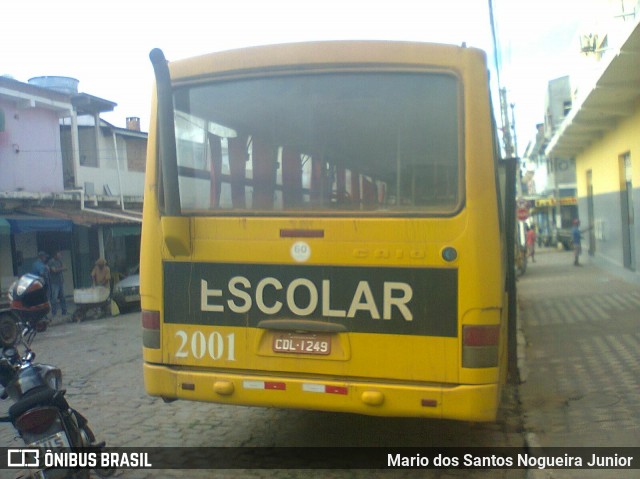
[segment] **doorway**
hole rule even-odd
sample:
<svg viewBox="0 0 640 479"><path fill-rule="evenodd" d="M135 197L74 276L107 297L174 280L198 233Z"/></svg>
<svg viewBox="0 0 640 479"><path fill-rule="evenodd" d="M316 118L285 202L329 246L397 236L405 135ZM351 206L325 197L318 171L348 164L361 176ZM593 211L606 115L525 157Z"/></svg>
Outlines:
<svg viewBox="0 0 640 479"><path fill-rule="evenodd" d="M596 246L596 241L594 225L595 224L594 215L593 181L592 176L592 171L593 170L589 169L586 174L587 176L586 180L587 192L587 211L589 232L588 249L588 253L591 257L595 254Z"/></svg>
<svg viewBox="0 0 640 479"><path fill-rule="evenodd" d="M628 151L619 157L620 175L621 218L622 230L623 264L625 268L634 271L636 270L635 251L634 222L633 200L632 169L631 156Z"/></svg>

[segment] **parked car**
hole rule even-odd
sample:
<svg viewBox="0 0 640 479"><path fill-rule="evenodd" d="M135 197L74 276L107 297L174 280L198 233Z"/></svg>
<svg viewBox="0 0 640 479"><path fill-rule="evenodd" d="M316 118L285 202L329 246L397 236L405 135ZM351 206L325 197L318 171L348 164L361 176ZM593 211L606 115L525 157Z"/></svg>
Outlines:
<svg viewBox="0 0 640 479"><path fill-rule="evenodd" d="M112 298L116 303L121 311L127 310L140 307L140 292L139 288L140 284L139 277L139 265L130 270L128 276L115 284L112 295Z"/></svg>

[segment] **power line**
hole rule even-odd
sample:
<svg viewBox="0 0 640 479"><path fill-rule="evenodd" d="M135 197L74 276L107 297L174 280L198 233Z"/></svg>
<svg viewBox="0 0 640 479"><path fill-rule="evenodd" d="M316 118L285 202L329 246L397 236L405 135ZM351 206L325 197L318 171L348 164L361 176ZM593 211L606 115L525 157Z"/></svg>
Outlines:
<svg viewBox="0 0 640 479"><path fill-rule="evenodd" d="M507 98L507 89L502 87L500 75L501 71L501 51L498 39L496 23L496 19L494 12L493 0L488 0L489 12L493 46L495 67L499 94L499 102L501 114L503 145L506 157L512 157L517 156L517 146L514 145L512 134L512 128L515 137L515 128L512 126L511 119L515 122L514 104L509 105ZM512 111L508 112L510 106Z"/></svg>
<svg viewBox="0 0 640 479"><path fill-rule="evenodd" d="M496 23L494 13L493 2L492 0L488 0L489 13L493 47L494 59L494 64L496 72L497 77L498 89L501 90L501 86L500 73L501 69L500 58L500 50L496 30Z"/></svg>

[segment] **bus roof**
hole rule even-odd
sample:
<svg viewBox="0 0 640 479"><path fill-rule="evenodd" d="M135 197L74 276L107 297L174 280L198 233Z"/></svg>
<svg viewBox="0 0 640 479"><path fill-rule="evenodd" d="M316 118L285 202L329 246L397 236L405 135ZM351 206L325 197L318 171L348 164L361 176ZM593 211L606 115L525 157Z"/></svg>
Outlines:
<svg viewBox="0 0 640 479"><path fill-rule="evenodd" d="M312 70L350 65L395 65L409 67L423 67L427 66L449 68L454 65L458 65L470 56L485 60L485 52L479 49L443 44L411 42L368 40L370 41L331 41L265 45L212 53L169 62L172 79L176 81L214 75L232 76L237 74L267 70L281 69L286 72L301 67Z"/></svg>

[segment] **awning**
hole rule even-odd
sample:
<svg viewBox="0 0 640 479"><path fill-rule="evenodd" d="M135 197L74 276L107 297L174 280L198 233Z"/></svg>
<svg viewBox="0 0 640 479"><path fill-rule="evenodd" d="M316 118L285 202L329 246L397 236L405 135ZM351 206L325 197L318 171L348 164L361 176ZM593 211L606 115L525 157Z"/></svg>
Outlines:
<svg viewBox="0 0 640 479"><path fill-rule="evenodd" d="M559 198L559 204L563 206L568 205L577 205L577 199L574 195L570 197L563 197Z"/></svg>
<svg viewBox="0 0 640 479"><path fill-rule="evenodd" d="M535 200L535 207L542 208L551 206L555 206L556 202L555 198L545 198L543 199L539 199Z"/></svg>
<svg viewBox="0 0 640 479"><path fill-rule="evenodd" d="M559 205L562 206L573 205L577 205L577 200L575 196L569 196L567 197L562 197L557 199L552 197L548 198L539 199L535 200L535 206L540 208L541 207L546 207Z"/></svg>
<svg viewBox="0 0 640 479"><path fill-rule="evenodd" d="M116 210L97 209L89 208L82 210L80 208L48 207L31 207L26 211L30 214L32 214L36 217L45 217L54 220L62 220L71 222L72 224L89 227L101 225L106 226L115 225L132 226L141 224L141 215L131 214Z"/></svg>
<svg viewBox="0 0 640 479"><path fill-rule="evenodd" d="M111 227L112 237L133 236L141 235L141 225L128 225L126 226L115 226Z"/></svg>
<svg viewBox="0 0 640 479"><path fill-rule="evenodd" d="M10 226L12 234L36 232L71 232L73 224L70 220L32 217L34 218L24 217L21 218L6 218L6 220Z"/></svg>
<svg viewBox="0 0 640 479"><path fill-rule="evenodd" d="M611 131L620 123L636 115L640 89L637 84L640 77L640 19L637 17L628 24L632 29L620 47L609 49L597 67L601 73L593 83L584 86L572 103L570 111L556 130L545 151L546 155L558 158L574 158L599 138Z"/></svg>

